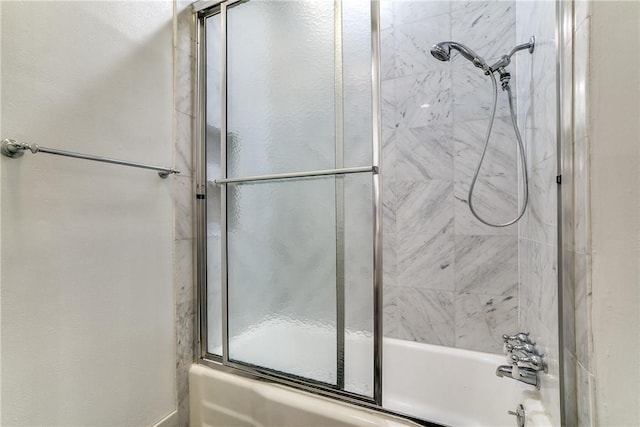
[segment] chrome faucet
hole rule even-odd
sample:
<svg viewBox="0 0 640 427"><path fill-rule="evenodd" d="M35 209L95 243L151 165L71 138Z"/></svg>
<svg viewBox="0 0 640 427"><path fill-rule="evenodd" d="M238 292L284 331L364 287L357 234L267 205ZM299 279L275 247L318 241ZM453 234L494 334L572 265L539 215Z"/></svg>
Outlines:
<svg viewBox="0 0 640 427"><path fill-rule="evenodd" d="M506 377L534 386L539 389L540 385L538 374L539 371L549 372L548 371L545 355L538 351L535 344L531 339L529 333L520 332L514 335L503 335L504 347L508 362L512 365L502 365L497 368L496 373L497 377Z"/></svg>
<svg viewBox="0 0 640 427"><path fill-rule="evenodd" d="M496 374L499 377L504 377L511 378L529 385L535 386L539 390L540 386L537 373L534 369L523 367L519 367L516 365L502 365L497 367Z"/></svg>

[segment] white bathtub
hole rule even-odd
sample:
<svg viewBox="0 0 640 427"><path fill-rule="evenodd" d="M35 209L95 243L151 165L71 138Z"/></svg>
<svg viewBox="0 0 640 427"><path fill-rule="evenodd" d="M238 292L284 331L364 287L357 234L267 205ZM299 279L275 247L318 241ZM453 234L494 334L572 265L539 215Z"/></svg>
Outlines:
<svg viewBox="0 0 640 427"><path fill-rule="evenodd" d="M506 362L504 356L385 338L383 350L383 408L448 426L516 426L516 417L507 413L522 403L525 407L528 427L552 426L540 400L540 394L535 388L510 379L496 377L496 367ZM353 407L284 387L239 377L200 366L193 366L190 377L192 426L252 425L257 426L303 425L312 426L409 425L382 414ZM233 341L235 359L256 362L256 354L261 365L305 376L307 372L328 382L335 381L334 372L325 368L335 363L335 354L325 349L335 349L335 337L329 330L308 325L301 328L281 321L271 321L251 330ZM348 333L346 339L346 384L351 391L370 392L372 367L371 348L371 337ZM297 349L314 349L302 358Z"/></svg>

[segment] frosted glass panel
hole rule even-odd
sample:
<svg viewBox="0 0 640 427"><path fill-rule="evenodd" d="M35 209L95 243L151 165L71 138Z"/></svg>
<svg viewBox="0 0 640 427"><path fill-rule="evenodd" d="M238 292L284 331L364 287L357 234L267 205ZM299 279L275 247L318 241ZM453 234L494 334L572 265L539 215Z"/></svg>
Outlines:
<svg viewBox="0 0 640 427"><path fill-rule="evenodd" d="M208 184L207 189L207 334L208 340L207 345L209 353L222 355L221 271L221 209L220 188L213 184ZM212 181L220 177L220 163L221 94L220 87L221 77L220 56L221 42L219 37L221 20L219 15L215 15L206 19L207 44L206 67L207 90L206 141L206 175L208 181Z"/></svg>
<svg viewBox="0 0 640 427"><path fill-rule="evenodd" d="M228 185L228 266L230 359L261 366L328 383L336 383L336 236L335 177L318 178Z"/></svg>
<svg viewBox="0 0 640 427"><path fill-rule="evenodd" d="M342 4L343 30L342 41L343 74L344 154L345 166L357 166L368 165L372 163L372 96L371 91L372 83L371 62L371 2L359 0L343 0Z"/></svg>
<svg viewBox="0 0 640 427"><path fill-rule="evenodd" d="M373 198L371 173L345 176L344 187L345 200L344 205L344 248L345 313L345 390L364 395L373 396L373 304L374 297L373 286Z"/></svg>
<svg viewBox="0 0 640 427"><path fill-rule="evenodd" d="M232 177L307 170L330 169L335 168L334 35L333 1L297 1L252 1L234 6L228 10L227 46L228 98L227 110L229 139L227 160L228 176Z"/></svg>

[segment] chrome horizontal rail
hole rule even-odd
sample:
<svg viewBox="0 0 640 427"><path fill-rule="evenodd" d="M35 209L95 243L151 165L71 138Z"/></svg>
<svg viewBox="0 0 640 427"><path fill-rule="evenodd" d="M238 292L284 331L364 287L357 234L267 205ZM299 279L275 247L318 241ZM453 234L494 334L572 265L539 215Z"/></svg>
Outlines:
<svg viewBox="0 0 640 427"><path fill-rule="evenodd" d="M0 151L4 156L12 158L21 157L27 150L35 154L40 152L50 154L101 162L146 169L158 171L159 177L164 178L171 174L178 174L181 172L173 168L163 167L134 162L98 156L79 153L61 150L44 147L34 144L21 143L11 139L4 139L1 143Z"/></svg>
<svg viewBox="0 0 640 427"><path fill-rule="evenodd" d="M370 172L377 173L379 169L375 166L368 166L364 167L357 167L333 169L298 172L274 174L221 179L214 180L213 183L218 184L222 184L248 182L272 180L310 177L333 175L344 175L348 174Z"/></svg>

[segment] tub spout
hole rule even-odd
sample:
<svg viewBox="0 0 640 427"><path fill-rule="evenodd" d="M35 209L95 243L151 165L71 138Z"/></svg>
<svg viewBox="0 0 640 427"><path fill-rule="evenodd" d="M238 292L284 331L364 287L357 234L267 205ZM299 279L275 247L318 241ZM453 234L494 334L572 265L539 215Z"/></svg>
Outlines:
<svg viewBox="0 0 640 427"><path fill-rule="evenodd" d="M537 371L530 368L524 367L518 367L518 374L513 372L515 366L506 365L502 365L497 367L496 374L499 377L504 377L511 378L524 383L530 385L534 386L539 389L540 385L538 379Z"/></svg>

